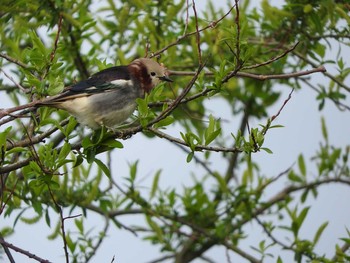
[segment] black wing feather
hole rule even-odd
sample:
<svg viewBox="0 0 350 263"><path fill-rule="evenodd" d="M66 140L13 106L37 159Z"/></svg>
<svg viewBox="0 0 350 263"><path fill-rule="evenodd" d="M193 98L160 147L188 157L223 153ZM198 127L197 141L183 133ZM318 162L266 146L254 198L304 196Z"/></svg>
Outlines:
<svg viewBox="0 0 350 263"><path fill-rule="evenodd" d="M109 86L111 81L121 79L130 80L130 75L127 66L116 66L114 67L108 68L101 71L91 76L91 77L86 80L81 81L71 86L68 90L72 92L80 92L88 89L91 87L96 87L97 91L100 88L105 89Z"/></svg>
<svg viewBox="0 0 350 263"><path fill-rule="evenodd" d="M98 93L112 89L118 86L111 83L111 81L121 79L130 80L130 75L127 66L117 66L105 69L93 75L86 80L81 81L73 85L66 88L62 93L55 96L49 97L37 105L52 105L59 104L64 101L68 98L73 98L81 96L86 96L86 94L91 94Z"/></svg>

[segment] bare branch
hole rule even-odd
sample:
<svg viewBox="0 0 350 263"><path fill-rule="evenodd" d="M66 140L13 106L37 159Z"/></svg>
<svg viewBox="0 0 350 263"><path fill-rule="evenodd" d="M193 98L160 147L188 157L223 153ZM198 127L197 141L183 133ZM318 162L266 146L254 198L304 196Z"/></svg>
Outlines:
<svg viewBox="0 0 350 263"><path fill-rule="evenodd" d="M185 26L183 35L186 35L187 30L189 22L189 0L186 0L186 15Z"/></svg>
<svg viewBox="0 0 350 263"><path fill-rule="evenodd" d="M336 99L332 97L328 97L337 107L340 111L342 111L346 110L350 111L350 106L347 105ZM320 95L321 92L315 85L311 84L311 82L306 79L301 79L302 83L303 82Z"/></svg>
<svg viewBox="0 0 350 263"><path fill-rule="evenodd" d="M12 255L10 250L9 249L6 245L2 244L2 246L6 255L7 255L8 260L9 258L10 263L15 263L15 261ZM4 241L4 239L2 235L0 233L0 241Z"/></svg>
<svg viewBox="0 0 350 263"><path fill-rule="evenodd" d="M200 151L207 150L205 151L224 152L232 152L230 153L242 152L242 150L235 148L218 147L214 146L196 145L195 148L196 151ZM176 138L164 133L157 129L150 127L147 128L147 129L159 137L168 140L168 141L176 143L180 145L187 146L188 148L188 144L185 142L177 138Z"/></svg>
<svg viewBox="0 0 350 263"><path fill-rule="evenodd" d="M271 117L271 122L273 121L279 116L283 109L289 101L291 98L292 94L294 90L294 87L289 94L287 99L284 102L276 114Z"/></svg>
<svg viewBox="0 0 350 263"><path fill-rule="evenodd" d="M58 210L60 216L61 224L62 237L64 246L63 247L65 255L66 263L69 263L69 256L68 252L67 243L66 237L64 224L65 218L63 217L63 213L62 209L58 204L55 199L51 189L48 184L48 187L51 198L55 205L57 210ZM82 215L77 215L80 216Z"/></svg>
<svg viewBox="0 0 350 263"><path fill-rule="evenodd" d="M96 254L96 252L101 245L105 237L110 225L108 217L105 217L105 225L103 230L96 244L92 246L92 250L93 252L89 254L86 258L85 262L86 262L90 261L92 257Z"/></svg>
<svg viewBox="0 0 350 263"><path fill-rule="evenodd" d="M324 75L331 79L332 80L339 85L339 86L344 88L345 89L349 92L350 92L350 86L345 85L342 81L339 80L334 76L324 70ZM293 50L293 54L300 58L301 59L315 68L317 68L317 65L312 61L298 52L294 51Z"/></svg>
<svg viewBox="0 0 350 263"><path fill-rule="evenodd" d="M235 6L232 6L226 14L219 19L210 23L210 24L201 29L197 30L193 32L188 33L180 37L175 41L163 48L158 51L154 52L151 57L154 57L159 55L171 47L175 46L180 42L185 39L193 35L195 35L210 28L214 28L218 24L230 14Z"/></svg>
<svg viewBox="0 0 350 263"><path fill-rule="evenodd" d="M239 77L243 77L255 79L265 81L263 80L278 79L286 79L295 77L299 77L316 73L321 72L323 73L327 71L326 70L324 66L320 66L309 70L294 72L290 73L269 75L259 74L244 72L236 72L234 76ZM177 71L169 70L169 75L180 76L191 76L195 74L195 72L187 71ZM210 72L203 73L207 76L214 76L214 73ZM226 76L222 81L222 82L226 82L228 80Z"/></svg>
<svg viewBox="0 0 350 263"><path fill-rule="evenodd" d="M34 254L30 252L20 248L12 244L7 242L1 237L0 238L0 243L4 246L24 255L39 262L44 263L50 263L50 261L39 257Z"/></svg>
<svg viewBox="0 0 350 263"><path fill-rule="evenodd" d="M42 133L37 136L28 138L18 142L15 142L7 143L7 150L10 150L17 147L25 147L33 145L38 143L42 141L46 138L48 137L58 130L59 130L56 126L53 127ZM60 124L62 127L69 123L69 119L64 119Z"/></svg>
<svg viewBox="0 0 350 263"><path fill-rule="evenodd" d="M263 66L265 66L274 62L282 58L288 54L289 53L293 51L298 46L299 42L296 42L292 47L286 50L281 54L266 61L261 63L249 66L242 67L242 69L252 69L257 68Z"/></svg>
<svg viewBox="0 0 350 263"><path fill-rule="evenodd" d="M10 56L6 54L2 53L0 53L0 57L1 57L12 63L13 63L25 69L29 69L30 67L30 66L22 62L17 59L13 58Z"/></svg>
<svg viewBox="0 0 350 263"><path fill-rule="evenodd" d="M2 69L0 67L0 71L12 82L24 93L27 93L28 91L27 89L22 86L17 82Z"/></svg>

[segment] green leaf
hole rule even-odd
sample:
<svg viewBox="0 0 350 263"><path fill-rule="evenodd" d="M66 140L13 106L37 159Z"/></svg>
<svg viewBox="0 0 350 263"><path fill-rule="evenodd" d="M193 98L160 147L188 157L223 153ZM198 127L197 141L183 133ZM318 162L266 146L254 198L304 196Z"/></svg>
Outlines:
<svg viewBox="0 0 350 263"><path fill-rule="evenodd" d="M192 160L194 156L194 152L190 152L187 156L186 161L188 163L192 161L190 160Z"/></svg>
<svg viewBox="0 0 350 263"><path fill-rule="evenodd" d="M47 50L45 46L42 42L40 38L38 36L35 31L31 30L30 31L29 29L28 34L33 43L33 47L34 47L38 48L41 53L45 55L47 52Z"/></svg>
<svg viewBox="0 0 350 263"><path fill-rule="evenodd" d="M68 124L67 124L65 129L65 133L64 133L66 137L71 138L69 135L70 135L77 125L77 120L73 117L69 118L69 120Z"/></svg>
<svg viewBox="0 0 350 263"><path fill-rule="evenodd" d="M130 165L130 179L132 182L135 181L137 173L137 170L138 162L137 160L134 164Z"/></svg>
<svg viewBox="0 0 350 263"><path fill-rule="evenodd" d="M316 245L318 242L323 232L328 225L328 222L326 222L322 224L318 229L314 237L313 241L313 245Z"/></svg>
<svg viewBox="0 0 350 263"><path fill-rule="evenodd" d="M13 148L5 153L7 154L5 155L10 155L14 153L21 153L23 154L28 151L28 149L23 147L17 147Z"/></svg>
<svg viewBox="0 0 350 263"><path fill-rule="evenodd" d="M216 120L211 114L209 117L209 124L207 128L206 128L204 133L205 139L205 145L209 145L221 132L221 129L218 124L219 124Z"/></svg>
<svg viewBox="0 0 350 263"><path fill-rule="evenodd" d="M0 134L0 147L5 146L6 146L6 142L7 136L11 130L12 128L12 126L11 126L7 128L2 132Z"/></svg>
<svg viewBox="0 0 350 263"><path fill-rule="evenodd" d="M29 164L30 168L37 174L42 174L42 170L40 166L39 166L37 162L33 161L32 160Z"/></svg>
<svg viewBox="0 0 350 263"><path fill-rule="evenodd" d="M229 189L228 188L227 183L224 177L218 173L214 172L215 179L216 179L219 185L221 192L225 193L229 193Z"/></svg>
<svg viewBox="0 0 350 263"><path fill-rule="evenodd" d="M158 189L159 178L161 174L161 170L158 170L155 175L153 180L150 196L151 200L155 195L155 194Z"/></svg>
<svg viewBox="0 0 350 263"><path fill-rule="evenodd" d="M66 234L65 238L66 240L67 245L71 253L73 253L75 251L76 247L77 243L78 244L77 242L73 242L69 234Z"/></svg>
<svg viewBox="0 0 350 263"><path fill-rule="evenodd" d="M167 117L163 119L155 124L154 125L155 129L156 128L167 126L173 123L174 121L174 117L170 116L167 116Z"/></svg>
<svg viewBox="0 0 350 263"><path fill-rule="evenodd" d="M328 141L328 134L326 125L324 117L322 117L321 120L321 126L323 138L324 138L327 143Z"/></svg>
<svg viewBox="0 0 350 263"><path fill-rule="evenodd" d="M104 141L103 141L102 145L105 145L111 148L118 148L122 149L124 147L122 143L119 141L115 139L111 138L109 139L108 139Z"/></svg>
<svg viewBox="0 0 350 263"><path fill-rule="evenodd" d="M290 171L288 175L289 180L291 180L291 181L300 183L304 182L303 178L302 178L294 173L294 171Z"/></svg>
<svg viewBox="0 0 350 263"><path fill-rule="evenodd" d="M82 220L80 219L75 219L74 222L80 233L84 233L84 225Z"/></svg>
<svg viewBox="0 0 350 263"><path fill-rule="evenodd" d="M94 145L89 137L85 137L82 141L81 143L83 148L86 149L92 146L94 146Z"/></svg>
<svg viewBox="0 0 350 263"><path fill-rule="evenodd" d="M65 161L67 157L71 150L71 145L69 143L65 142L60 151L58 157L58 161L59 163Z"/></svg>
<svg viewBox="0 0 350 263"><path fill-rule="evenodd" d="M83 159L84 160L82 156L83 155L77 155L76 158L75 162L73 166L74 169L76 167L83 163Z"/></svg>
<svg viewBox="0 0 350 263"><path fill-rule="evenodd" d="M154 232L156 235L158 240L160 241L164 239L162 230L155 221L154 222L150 216L146 216L146 220L148 224Z"/></svg>
<svg viewBox="0 0 350 263"><path fill-rule="evenodd" d="M306 177L306 168L303 156L301 153L298 158L298 163L299 169L301 173L304 176L302 177Z"/></svg>
<svg viewBox="0 0 350 263"><path fill-rule="evenodd" d="M11 227L3 227L0 232L0 233L2 237L6 237L10 236L13 232L14 234L14 229Z"/></svg>
<svg viewBox="0 0 350 263"><path fill-rule="evenodd" d="M27 224L34 224L38 222L39 222L39 221L41 218L41 214L39 214L35 216L30 218L22 217L19 219L23 222Z"/></svg>
<svg viewBox="0 0 350 263"><path fill-rule="evenodd" d="M110 170L102 161L96 158L95 157L94 161L103 172L109 179L111 177Z"/></svg>
<svg viewBox="0 0 350 263"><path fill-rule="evenodd" d="M48 226L51 227L51 222L49 214L49 210L47 209L46 208L45 215L45 220Z"/></svg>
<svg viewBox="0 0 350 263"><path fill-rule="evenodd" d="M300 228L304 221L309 211L310 207L305 207L301 212L297 218L297 220L296 220L298 224L299 228Z"/></svg>
<svg viewBox="0 0 350 263"><path fill-rule="evenodd" d="M260 150L264 150L266 152L270 154L273 154L272 150L270 150L270 149L265 147L261 147Z"/></svg>
<svg viewBox="0 0 350 263"><path fill-rule="evenodd" d="M49 96L55 95L63 91L64 87L65 87L64 83L58 75L55 79L50 81L49 86L47 92Z"/></svg>
<svg viewBox="0 0 350 263"><path fill-rule="evenodd" d="M310 4L306 4L308 5L305 5L303 9L304 13L308 13L312 11L313 10L313 6Z"/></svg>
<svg viewBox="0 0 350 263"><path fill-rule="evenodd" d="M147 116L149 111L149 109L147 101L145 99L141 99L139 98L135 100L138 105L138 110L140 115L143 116Z"/></svg>
<svg viewBox="0 0 350 263"><path fill-rule="evenodd" d="M60 188L60 184L57 182L52 180L48 183L48 187L49 186L51 190L59 190Z"/></svg>

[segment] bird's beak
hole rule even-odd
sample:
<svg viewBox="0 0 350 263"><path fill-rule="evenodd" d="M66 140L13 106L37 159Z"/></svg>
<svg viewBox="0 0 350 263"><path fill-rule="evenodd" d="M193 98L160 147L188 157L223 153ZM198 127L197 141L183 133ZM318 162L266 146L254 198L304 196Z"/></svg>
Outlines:
<svg viewBox="0 0 350 263"><path fill-rule="evenodd" d="M166 76L159 77L160 80L169 82L173 82L173 80L169 78L169 77L165 75Z"/></svg>

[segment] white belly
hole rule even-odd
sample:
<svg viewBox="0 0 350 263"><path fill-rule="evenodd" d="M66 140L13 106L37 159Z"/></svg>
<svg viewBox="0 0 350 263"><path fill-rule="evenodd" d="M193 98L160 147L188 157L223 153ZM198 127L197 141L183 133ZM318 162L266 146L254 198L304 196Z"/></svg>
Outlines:
<svg viewBox="0 0 350 263"><path fill-rule="evenodd" d="M123 108L116 110L107 110L101 111L94 109L91 99L92 95L88 97L79 97L71 100L65 101L60 104L60 108L64 109L77 118L77 121L82 124L88 126L93 129L97 129L103 126L107 127L112 128L120 124L130 117L130 116L134 111L136 107L135 103L131 103L123 106Z"/></svg>

